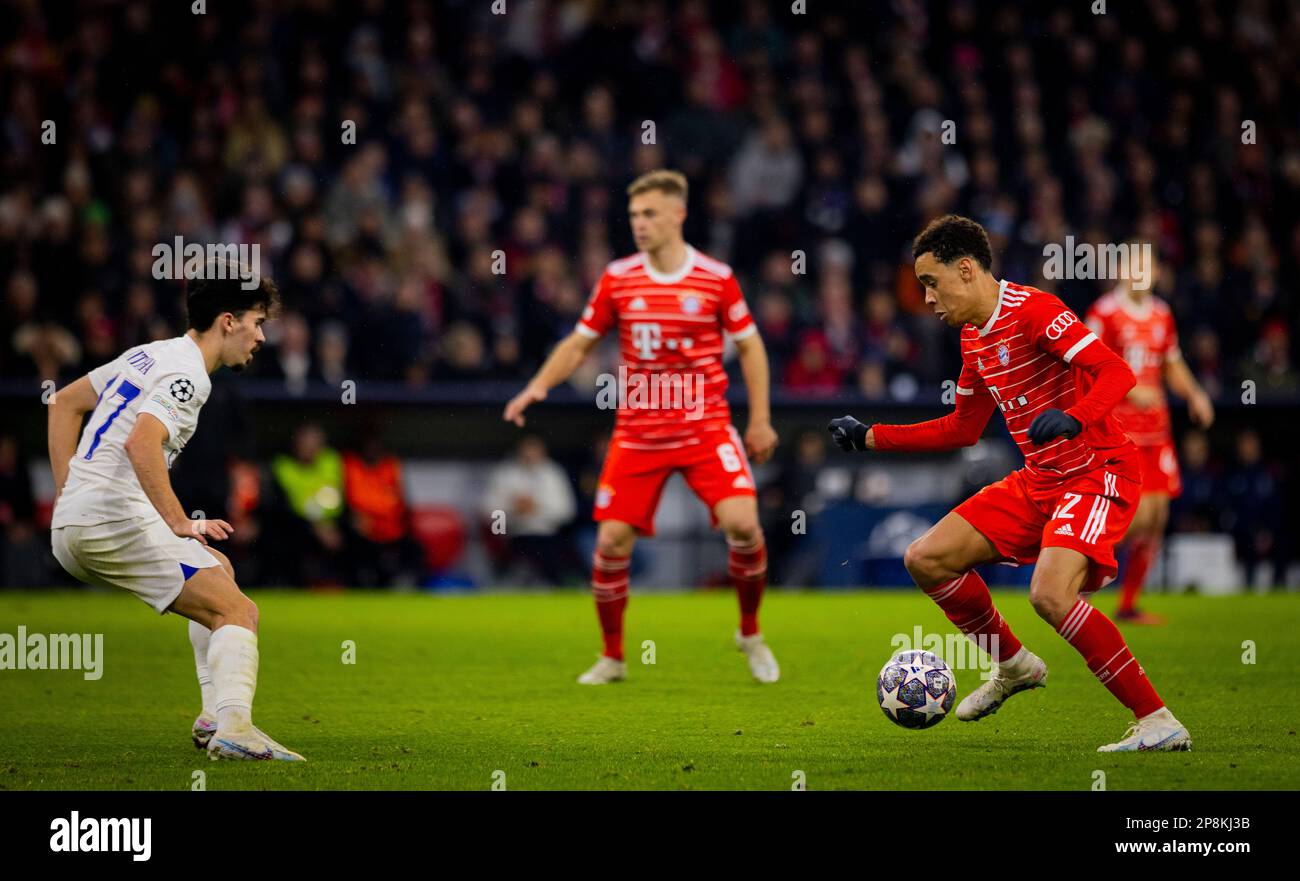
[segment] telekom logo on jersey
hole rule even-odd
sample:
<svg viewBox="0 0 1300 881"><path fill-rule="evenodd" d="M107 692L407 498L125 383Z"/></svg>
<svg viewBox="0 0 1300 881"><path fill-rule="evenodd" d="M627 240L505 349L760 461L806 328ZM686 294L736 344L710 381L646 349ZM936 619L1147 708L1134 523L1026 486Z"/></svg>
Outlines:
<svg viewBox="0 0 1300 881"><path fill-rule="evenodd" d="M660 324L652 322L634 322L631 326L631 335L633 342L642 358L647 359L652 359L661 346L662 338Z"/></svg>

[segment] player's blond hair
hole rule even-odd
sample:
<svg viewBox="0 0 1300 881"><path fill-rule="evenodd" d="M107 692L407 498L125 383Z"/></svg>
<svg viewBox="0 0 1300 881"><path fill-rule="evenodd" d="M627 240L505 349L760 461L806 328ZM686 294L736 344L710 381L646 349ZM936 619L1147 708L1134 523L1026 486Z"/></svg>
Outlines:
<svg viewBox="0 0 1300 881"><path fill-rule="evenodd" d="M643 193L657 190L667 195L680 197L685 203L688 195L688 183L684 174L670 169L656 169L645 173L634 180L628 187L626 191L629 199Z"/></svg>

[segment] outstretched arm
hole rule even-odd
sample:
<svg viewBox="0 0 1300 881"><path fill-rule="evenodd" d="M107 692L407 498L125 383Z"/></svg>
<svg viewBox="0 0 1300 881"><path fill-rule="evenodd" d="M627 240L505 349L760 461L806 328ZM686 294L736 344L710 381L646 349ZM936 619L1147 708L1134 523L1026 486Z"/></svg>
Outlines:
<svg viewBox="0 0 1300 881"><path fill-rule="evenodd" d="M989 419L996 408L996 402L983 386L965 387L958 384L955 411L942 417L920 423L900 425L873 425L866 434L867 449L918 452L945 451L973 445L982 435Z"/></svg>
<svg viewBox="0 0 1300 881"><path fill-rule="evenodd" d="M524 412L531 404L545 399L550 389L567 380L583 361L599 339L574 330L559 343L524 389L508 402L503 414L503 418L521 427L525 424Z"/></svg>

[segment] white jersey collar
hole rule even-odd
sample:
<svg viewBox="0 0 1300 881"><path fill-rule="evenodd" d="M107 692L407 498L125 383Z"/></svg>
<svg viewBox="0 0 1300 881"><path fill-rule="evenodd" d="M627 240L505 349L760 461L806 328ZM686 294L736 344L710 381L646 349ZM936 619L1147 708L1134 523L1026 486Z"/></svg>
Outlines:
<svg viewBox="0 0 1300 881"><path fill-rule="evenodd" d="M978 328L978 332L980 336L984 336L990 331L997 321L1000 315L1004 295L1008 282L1004 279L1000 280L998 298L993 312L989 319L982 327Z"/></svg>
<svg viewBox="0 0 1300 881"><path fill-rule="evenodd" d="M674 284L684 279L694 268L696 260L696 251L687 243L686 248L686 258L679 268L669 273L663 273L656 270L652 265L648 253L644 258L643 264L647 274L654 282L661 284Z"/></svg>

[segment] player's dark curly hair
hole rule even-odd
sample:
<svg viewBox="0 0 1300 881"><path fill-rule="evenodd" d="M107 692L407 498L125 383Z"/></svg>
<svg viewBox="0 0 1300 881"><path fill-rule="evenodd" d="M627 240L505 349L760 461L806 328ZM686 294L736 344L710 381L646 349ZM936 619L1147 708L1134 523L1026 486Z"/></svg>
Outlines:
<svg viewBox="0 0 1300 881"><path fill-rule="evenodd" d="M278 288L272 280L259 275L257 287L246 287L251 274L239 271L240 267L222 272L220 266L210 262L205 267L203 277L189 280L186 287L188 327L201 331L209 330L219 315L228 312L238 317L250 309L263 308L269 317L274 317L278 312L280 304Z"/></svg>
<svg viewBox="0 0 1300 881"><path fill-rule="evenodd" d="M972 257L984 270L989 270L992 262L992 251L988 236L984 228L977 222L964 216L949 214L933 219L914 240L912 252L914 260L925 252L933 253L935 259L946 265L964 256Z"/></svg>

